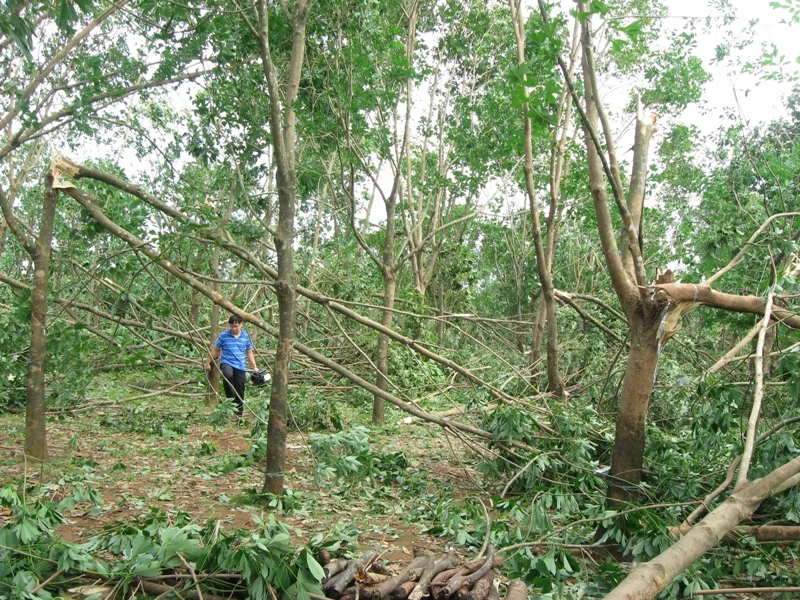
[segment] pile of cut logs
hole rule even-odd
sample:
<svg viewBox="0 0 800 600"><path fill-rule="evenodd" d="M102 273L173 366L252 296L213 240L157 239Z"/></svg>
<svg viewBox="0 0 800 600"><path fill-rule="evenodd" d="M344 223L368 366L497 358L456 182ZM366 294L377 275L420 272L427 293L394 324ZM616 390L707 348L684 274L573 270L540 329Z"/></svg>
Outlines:
<svg viewBox="0 0 800 600"><path fill-rule="evenodd" d="M493 569L503 564L493 547L489 545L486 557L463 563L456 556L453 550L443 556L438 557L426 550L415 549L413 560L397 574L393 574L383 563L378 552L366 553L353 560L334 559L324 565L326 576L323 587L327 598L338 600L420 600L424 598L432 600L500 600L498 586L499 580ZM512 580L506 587L505 600L527 600L527 586L520 580Z"/></svg>

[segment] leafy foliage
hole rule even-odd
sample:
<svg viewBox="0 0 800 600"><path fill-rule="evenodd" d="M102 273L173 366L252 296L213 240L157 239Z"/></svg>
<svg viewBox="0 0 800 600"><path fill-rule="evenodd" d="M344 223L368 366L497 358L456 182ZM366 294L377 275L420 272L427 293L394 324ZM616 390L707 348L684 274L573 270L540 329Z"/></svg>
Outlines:
<svg viewBox="0 0 800 600"><path fill-rule="evenodd" d="M324 576L320 565L315 558L314 548L323 545L322 537L317 537L306 547L296 550L291 545L292 530L271 517L266 520L256 519L255 528L249 531L237 530L222 533L213 521L204 527L192 524L185 512L172 516L156 509L139 520L109 526L83 544L65 542L53 534L53 528L64 520L53 503L41 497L37 490L31 490L23 497L14 486L5 486L0 491L1 505L12 513L12 519L0 529L0 598L21 598L47 600L82 577L113 581L124 593L137 578L157 577L192 565L196 572L205 574L200 584L206 592L231 593L242 585L248 589L251 598L269 599L272 589L284 599L307 600L322 593L319 584ZM240 574L241 581L215 578L217 573ZM338 545L335 541L327 543L333 548Z"/></svg>

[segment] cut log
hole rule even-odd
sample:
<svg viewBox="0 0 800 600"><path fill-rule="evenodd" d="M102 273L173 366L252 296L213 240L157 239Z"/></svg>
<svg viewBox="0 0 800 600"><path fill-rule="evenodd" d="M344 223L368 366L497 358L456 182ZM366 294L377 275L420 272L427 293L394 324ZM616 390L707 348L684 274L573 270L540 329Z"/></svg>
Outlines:
<svg viewBox="0 0 800 600"><path fill-rule="evenodd" d="M449 580L456 576L470 575L485 564L485 559L477 559L472 561L451 569L442 572L435 576L431 582L430 587L431 595L437 600L441 600L444 596L444 590ZM503 563L503 558L495 556L491 567L500 567Z"/></svg>
<svg viewBox="0 0 800 600"><path fill-rule="evenodd" d="M449 580L442 593L445 598L453 596L459 589L465 586L470 588L489 571L492 567L496 553L496 550L493 545L489 545L487 551L487 558L478 570L468 575L456 575Z"/></svg>
<svg viewBox="0 0 800 600"><path fill-rule="evenodd" d="M486 600L490 589L493 585L495 575L494 571L490 569L485 575L474 584L471 590L470 590L459 599L461 600Z"/></svg>
<svg viewBox="0 0 800 600"><path fill-rule="evenodd" d="M528 592L526 584L521 579L516 579L509 582L507 588L506 600L527 600Z"/></svg>
<svg viewBox="0 0 800 600"><path fill-rule="evenodd" d="M329 597L338 598L343 594L343 592L354 579L356 573L363 569L377 558L378 553L373 552L371 553L366 553L357 559L350 561L345 569L330 579L323 583L323 589Z"/></svg>
<svg viewBox="0 0 800 600"><path fill-rule="evenodd" d="M406 600L417 584L415 581L408 581L399 586L392 594L393 600Z"/></svg>
<svg viewBox="0 0 800 600"><path fill-rule="evenodd" d="M437 560L433 560L433 556L429 558L420 577L416 585L408 597L411 600L421 600L424 596L429 594L429 585L433 577L442 572L455 566L458 560L453 549L451 549L448 554Z"/></svg>
<svg viewBox="0 0 800 600"><path fill-rule="evenodd" d="M375 573L383 574L388 575L392 575L392 573L384 564L382 559L378 558L373 562L370 570Z"/></svg>
<svg viewBox="0 0 800 600"><path fill-rule="evenodd" d="M339 558L331 561L326 564L323 568L325 575L327 581L334 576L341 572L346 568L349 561L346 559Z"/></svg>
<svg viewBox="0 0 800 600"><path fill-rule="evenodd" d="M391 578L390 574L377 573L370 571L359 570L355 575L354 580L363 586L373 586L383 582Z"/></svg>
<svg viewBox="0 0 800 600"><path fill-rule="evenodd" d="M400 585L412 580L416 581L422 574L426 563L429 557L427 556L418 556L411 561L399 574L375 586L375 591L374 600L380 600L384 598L388 598Z"/></svg>

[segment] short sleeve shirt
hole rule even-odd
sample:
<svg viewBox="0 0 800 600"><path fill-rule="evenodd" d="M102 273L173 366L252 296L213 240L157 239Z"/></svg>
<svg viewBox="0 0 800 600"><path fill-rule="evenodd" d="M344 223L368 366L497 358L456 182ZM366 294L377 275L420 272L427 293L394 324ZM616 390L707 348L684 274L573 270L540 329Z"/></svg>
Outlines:
<svg viewBox="0 0 800 600"><path fill-rule="evenodd" d="M223 364L228 364L234 368L244 371L246 370L246 359L247 351L253 348L250 338L246 331L242 330L238 338L232 335L229 329L219 335L215 343L216 347L221 348L221 355L220 362Z"/></svg>

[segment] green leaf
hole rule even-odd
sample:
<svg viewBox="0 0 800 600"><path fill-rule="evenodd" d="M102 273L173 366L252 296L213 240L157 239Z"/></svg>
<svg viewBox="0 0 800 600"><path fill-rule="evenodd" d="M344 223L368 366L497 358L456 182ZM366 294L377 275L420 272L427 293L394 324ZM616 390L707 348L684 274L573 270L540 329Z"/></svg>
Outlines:
<svg viewBox="0 0 800 600"><path fill-rule="evenodd" d="M306 551L306 563L308 568L312 575L318 582L322 582L325 577L324 571L322 567L319 563L312 555L310 552Z"/></svg>

